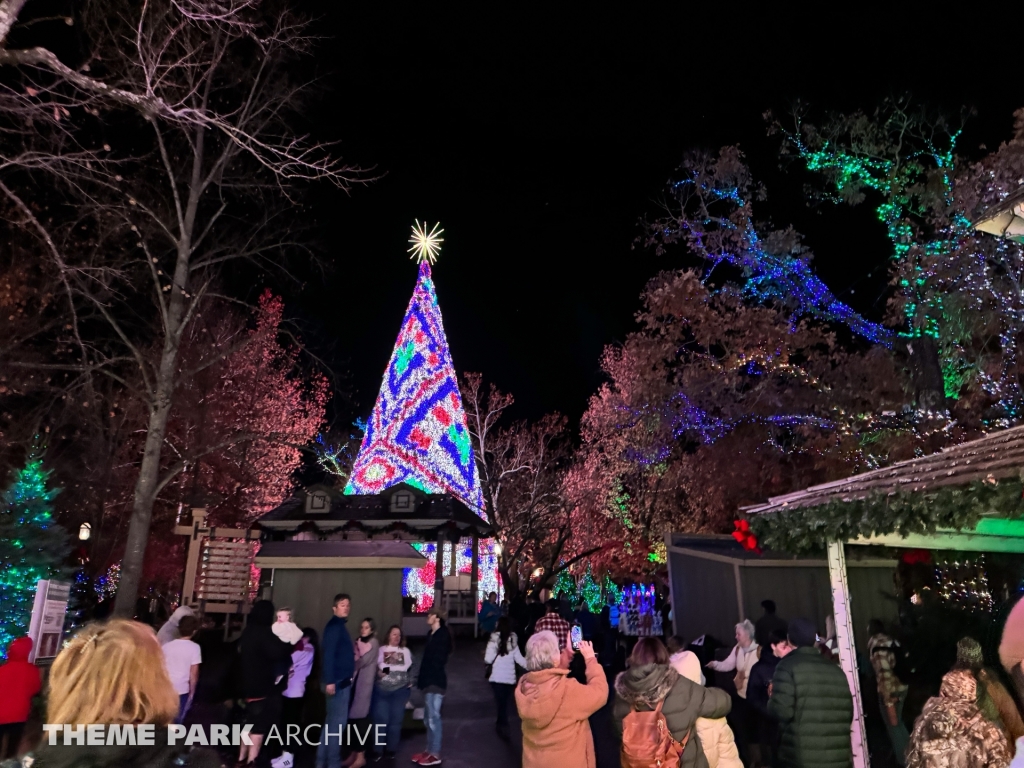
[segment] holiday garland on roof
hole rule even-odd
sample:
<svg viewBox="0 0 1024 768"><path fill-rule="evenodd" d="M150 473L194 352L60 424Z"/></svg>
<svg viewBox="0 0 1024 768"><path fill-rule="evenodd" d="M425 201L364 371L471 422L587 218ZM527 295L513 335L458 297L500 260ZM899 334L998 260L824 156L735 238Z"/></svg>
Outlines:
<svg viewBox="0 0 1024 768"><path fill-rule="evenodd" d="M5 649L11 640L27 632L32 610L37 580L60 577L64 573L63 564L71 549L69 535L52 520L52 502L59 490L48 487L49 472L43 469L41 460L33 454L23 468L12 473L11 483L0 500L0 603L0 649Z"/></svg>
<svg viewBox="0 0 1024 768"><path fill-rule="evenodd" d="M822 552L830 541L848 541L862 537L895 533L905 536L912 534L933 534L938 529L971 531L984 515L1013 519L1024 516L1024 484L1019 480L1005 480L1001 482L979 481L969 485L938 489L927 492L907 492L890 495L880 494L863 499L847 501L839 500L816 506L801 507L776 513L752 515L748 518L750 527L759 543L766 548L793 554Z"/></svg>
<svg viewBox="0 0 1024 768"><path fill-rule="evenodd" d="M483 511L482 492L456 376L444 330L430 269L439 249L441 229L428 231L417 224L412 241L414 257L420 261L419 276L346 489L346 494L376 494L397 483L406 483L431 493L450 493L481 515Z"/></svg>

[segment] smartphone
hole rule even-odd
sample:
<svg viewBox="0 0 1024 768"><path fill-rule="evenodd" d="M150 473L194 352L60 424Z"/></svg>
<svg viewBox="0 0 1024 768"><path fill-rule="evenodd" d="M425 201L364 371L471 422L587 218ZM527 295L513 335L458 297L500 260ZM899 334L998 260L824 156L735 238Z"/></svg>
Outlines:
<svg viewBox="0 0 1024 768"><path fill-rule="evenodd" d="M582 640L582 631L579 625L571 626L570 637L571 646L574 651L578 651Z"/></svg>

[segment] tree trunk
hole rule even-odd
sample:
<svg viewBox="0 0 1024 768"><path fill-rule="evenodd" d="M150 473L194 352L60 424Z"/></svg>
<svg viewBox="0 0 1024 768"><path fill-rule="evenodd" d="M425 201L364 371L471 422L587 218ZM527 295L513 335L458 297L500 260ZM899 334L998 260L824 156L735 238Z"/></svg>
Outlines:
<svg viewBox="0 0 1024 768"><path fill-rule="evenodd" d="M498 564L498 571L501 578L505 596L510 601L518 595L519 589L518 578L513 578L507 565Z"/></svg>
<svg viewBox="0 0 1024 768"><path fill-rule="evenodd" d="M173 284L181 289L173 291L169 302L162 354L154 385L153 401L141 465L134 492L132 512L113 615L126 618L134 615L159 479L162 450L174 393L182 326L185 310L184 288L188 273L189 239L181 238ZM189 215L194 213L190 205Z"/></svg>
<svg viewBox="0 0 1024 768"><path fill-rule="evenodd" d="M158 393L158 403L150 415L144 451L133 498L133 505L113 614L118 617L130 618L134 615L149 534L159 475L162 448L171 405L170 391L173 386L173 379L169 376L166 381L161 381ZM176 354L172 359L176 361Z"/></svg>

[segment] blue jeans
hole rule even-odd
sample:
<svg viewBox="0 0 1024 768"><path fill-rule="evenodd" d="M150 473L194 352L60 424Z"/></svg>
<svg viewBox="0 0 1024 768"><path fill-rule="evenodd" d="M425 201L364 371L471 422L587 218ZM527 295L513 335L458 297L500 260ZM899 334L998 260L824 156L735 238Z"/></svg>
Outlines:
<svg viewBox="0 0 1024 768"><path fill-rule="evenodd" d="M383 747L376 743L376 728L374 732L374 751L379 754L385 749L392 754L396 753L400 740L402 724L404 720L405 706L411 694L411 688L404 687L393 691L384 691L378 688L375 692L374 715L374 723L382 726L386 743Z"/></svg>
<svg viewBox="0 0 1024 768"><path fill-rule="evenodd" d="M316 755L316 768L341 768L341 747L344 737L343 733L347 724L351 692L351 685L343 689L336 691L335 696L326 696L326 720L323 732L321 733Z"/></svg>
<svg viewBox="0 0 1024 768"><path fill-rule="evenodd" d="M179 710L178 715L175 721L176 724L180 724L184 722L185 717L188 711L188 702L189 694L179 694Z"/></svg>
<svg viewBox="0 0 1024 768"><path fill-rule="evenodd" d="M440 756L442 737L442 729L441 708L445 694L437 693L425 693L425 703L424 723L426 728L426 752L432 755Z"/></svg>

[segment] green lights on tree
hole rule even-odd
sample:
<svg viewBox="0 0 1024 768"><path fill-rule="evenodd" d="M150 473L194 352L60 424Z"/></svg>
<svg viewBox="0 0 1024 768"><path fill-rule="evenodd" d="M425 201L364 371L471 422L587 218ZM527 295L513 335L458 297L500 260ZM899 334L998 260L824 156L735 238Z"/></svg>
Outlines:
<svg viewBox="0 0 1024 768"><path fill-rule="evenodd" d="M26 633L28 629L37 581L61 576L64 572L63 564L71 548L69 535L52 521L52 502L59 490L48 487L49 472L43 469L42 460L32 455L24 467L12 473L10 484L0 499L0 612L0 648L5 649L11 640Z"/></svg>

